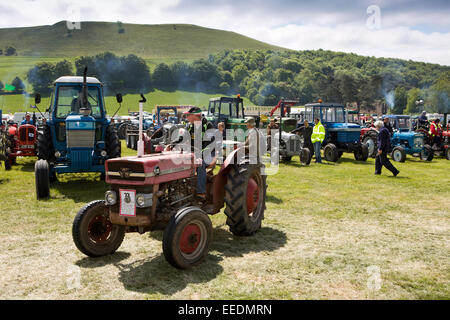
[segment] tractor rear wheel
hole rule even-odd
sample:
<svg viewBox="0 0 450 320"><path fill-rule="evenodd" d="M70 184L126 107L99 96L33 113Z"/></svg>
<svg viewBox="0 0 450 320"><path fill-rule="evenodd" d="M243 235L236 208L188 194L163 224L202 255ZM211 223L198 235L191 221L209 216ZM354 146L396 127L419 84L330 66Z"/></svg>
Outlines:
<svg viewBox="0 0 450 320"><path fill-rule="evenodd" d="M73 222L72 231L73 240L77 248L86 255L92 257L98 257L114 253L119 248L123 241L125 234L125 227L120 225L115 225L111 223L106 205L104 200L95 200L84 206L77 214Z"/></svg>
<svg viewBox="0 0 450 320"><path fill-rule="evenodd" d="M37 153L38 159L41 159L46 160L49 162L53 162L55 159L55 152L52 140L51 131L50 127L49 126L45 126L43 133L39 133L38 135L37 144Z"/></svg>
<svg viewBox="0 0 450 320"><path fill-rule="evenodd" d="M360 161L366 161L369 155L369 150L367 145L365 144L360 144L360 145L354 152L354 154L355 160Z"/></svg>
<svg viewBox="0 0 450 320"><path fill-rule="evenodd" d="M35 181L37 198L38 200L46 198L48 198L50 194L50 168L48 162L45 160L41 159L36 162L35 167Z"/></svg>
<svg viewBox="0 0 450 320"><path fill-rule="evenodd" d="M392 157L394 161L399 162L405 162L406 158L406 153L403 147L399 146L398 146L394 148L392 152Z"/></svg>
<svg viewBox="0 0 450 320"><path fill-rule="evenodd" d="M227 217L226 222L233 234L239 236L248 236L252 235L260 229L264 215L266 196L266 176L261 174L262 166L246 163L231 165L230 170L227 175L227 182L225 186L225 199L226 207L224 211Z"/></svg>
<svg viewBox="0 0 450 320"><path fill-rule="evenodd" d="M420 156L421 160L426 161L432 161L433 157L434 157L434 153L431 146L426 144L425 144L421 152L420 151Z"/></svg>
<svg viewBox="0 0 450 320"><path fill-rule="evenodd" d="M338 153L337 147L334 144L330 143L324 147L324 156L326 161L333 162L337 162L338 158L339 158Z"/></svg>
<svg viewBox="0 0 450 320"><path fill-rule="evenodd" d="M300 160L301 164L305 165L309 165L311 161L312 156L310 150L307 148L302 148L300 154Z"/></svg>
<svg viewBox="0 0 450 320"><path fill-rule="evenodd" d="M5 166L5 170L11 170L11 164L9 160L9 158L7 155L4 161Z"/></svg>
<svg viewBox="0 0 450 320"><path fill-rule="evenodd" d="M128 123L124 122L122 123L118 126L118 133L119 139L125 139L126 137L126 132Z"/></svg>
<svg viewBox="0 0 450 320"><path fill-rule="evenodd" d="M375 130L370 130L363 136L362 143L368 146L368 153L370 157L375 158L377 153L377 148L378 148L377 144L378 134Z"/></svg>
<svg viewBox="0 0 450 320"><path fill-rule="evenodd" d="M186 269L197 265L203 261L208 252L212 237L213 230L211 221L207 214L199 208L195 207L188 207L180 210L172 217L164 231L163 238L163 252L166 259L172 266L181 269Z"/></svg>
<svg viewBox="0 0 450 320"><path fill-rule="evenodd" d="M113 125L109 125L106 130L106 133L105 146L108 156L108 158L116 158L121 157L121 145L118 134L116 129Z"/></svg>

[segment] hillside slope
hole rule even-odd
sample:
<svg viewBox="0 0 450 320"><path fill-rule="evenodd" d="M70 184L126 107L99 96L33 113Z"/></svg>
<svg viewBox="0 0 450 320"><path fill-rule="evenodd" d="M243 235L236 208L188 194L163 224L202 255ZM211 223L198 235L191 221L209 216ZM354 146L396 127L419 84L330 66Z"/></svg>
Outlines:
<svg viewBox="0 0 450 320"><path fill-rule="evenodd" d="M71 57L83 55L91 55L107 51L122 55L133 53L144 58L169 58L188 59L201 58L225 49L259 49L286 50L280 47L273 46L241 35L234 32L205 28L194 25L179 24L149 25L103 22L82 22L80 30L68 30L65 20L50 26L42 26L18 28L6 28L0 29L0 49L11 45L17 49L18 55L29 56L64 57ZM123 33L119 33L119 28L123 28Z"/></svg>

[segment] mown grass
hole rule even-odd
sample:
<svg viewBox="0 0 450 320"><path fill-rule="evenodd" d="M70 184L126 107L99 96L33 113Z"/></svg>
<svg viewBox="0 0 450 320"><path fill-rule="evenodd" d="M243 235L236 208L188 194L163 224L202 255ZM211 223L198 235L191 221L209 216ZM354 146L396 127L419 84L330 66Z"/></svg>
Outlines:
<svg viewBox="0 0 450 320"><path fill-rule="evenodd" d="M74 30L69 34L66 22L62 21L50 26L43 26L19 28L0 28L0 47L12 46L16 48L19 55L30 56L71 57L85 55L93 55L107 51L122 55L135 54L144 58L161 59L171 58L184 59L204 58L209 54L213 54L226 49L282 50L286 49L268 44L233 32L207 28L194 25L180 24L147 25L123 23L124 33L119 33L118 23L104 22L81 22L81 30Z"/></svg>
<svg viewBox="0 0 450 320"><path fill-rule="evenodd" d="M51 200L35 201L33 165L35 158L20 159L9 173L0 168L1 219L0 224L0 258L2 265L0 276L0 298L91 299L382 299L450 299L450 272L449 247L450 213L448 205L450 182L448 175L450 164L447 160L437 159L429 163L410 157L405 163L395 164L401 172L396 179L386 172L381 176L374 176L374 159L369 159L367 163L356 163L348 153L336 164L301 166L296 158L291 164L281 164L279 173L268 177L267 206L262 229L252 237L235 237L228 230L223 213L213 216L214 238L208 256L203 264L191 270L183 271L175 269L166 262L162 253L162 231L144 235L127 234L123 243L116 254L96 259L86 257L76 249L71 236L71 225L76 212L89 201L102 198L107 187L96 174L71 175L61 176L51 189ZM370 265L378 267L381 273L380 290L367 285L371 276L367 269ZM82 280L79 286L71 286L75 267ZM128 156L135 152L122 146Z"/></svg>

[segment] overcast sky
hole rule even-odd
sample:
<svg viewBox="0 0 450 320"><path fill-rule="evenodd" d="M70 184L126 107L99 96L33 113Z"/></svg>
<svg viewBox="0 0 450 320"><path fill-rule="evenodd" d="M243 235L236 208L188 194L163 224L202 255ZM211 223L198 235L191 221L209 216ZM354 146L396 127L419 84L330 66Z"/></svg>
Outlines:
<svg viewBox="0 0 450 320"><path fill-rule="evenodd" d="M16 0L12 1L0 0L0 28L45 25L53 24L61 20L78 21L117 21L146 24L185 23L232 31L272 44L297 50L316 49L320 48L380 57L394 57L450 65L450 0L390 0L331 1L321 0L310 1L292 0L260 1L252 0L164 0L156 1L130 0L124 1L110 0L106 1L100 0L57 1L47 0Z"/></svg>

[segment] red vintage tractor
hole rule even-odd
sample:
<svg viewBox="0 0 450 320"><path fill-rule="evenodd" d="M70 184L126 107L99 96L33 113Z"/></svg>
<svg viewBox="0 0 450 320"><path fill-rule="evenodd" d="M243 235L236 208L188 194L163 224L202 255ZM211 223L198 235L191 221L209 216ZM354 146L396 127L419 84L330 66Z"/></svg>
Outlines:
<svg viewBox="0 0 450 320"><path fill-rule="evenodd" d="M421 125L416 128L416 132L419 132L423 134L425 138L425 144L432 146L432 150L435 156L439 155L443 156L448 160L450 160L450 124L447 124L447 128L445 126L441 132L440 140L439 143L435 143L434 138L430 133L430 122L426 125Z"/></svg>
<svg viewBox="0 0 450 320"><path fill-rule="evenodd" d="M98 257L114 253L120 247L126 232L138 232L142 234L148 231L164 229L163 242L163 252L166 259L174 267L184 269L197 265L205 258L211 241L213 230L209 215L217 214L225 205L226 222L232 233L238 236L251 236L260 228L264 215L266 195L266 178L263 164L251 164L242 147L231 152L215 176L211 167L207 172L207 192L206 199L196 197L196 169L199 165L192 152L172 151L165 151L161 153L112 159L106 161L106 182L111 185L103 200L93 201L82 208L76 216L73 225L73 240L80 251L91 257Z"/></svg>
<svg viewBox="0 0 450 320"><path fill-rule="evenodd" d="M18 127L15 125L11 125L7 130L7 138L9 150L8 154L9 164L12 165L16 163L16 157L31 157L37 156L36 147L38 134L37 129L34 125L28 124L23 124Z"/></svg>
<svg viewBox="0 0 450 320"><path fill-rule="evenodd" d="M371 126L372 127L364 127L361 129L360 136L360 141L364 144L366 144L368 148L368 153L370 157L375 157L377 152L377 144L378 132L375 127Z"/></svg>

